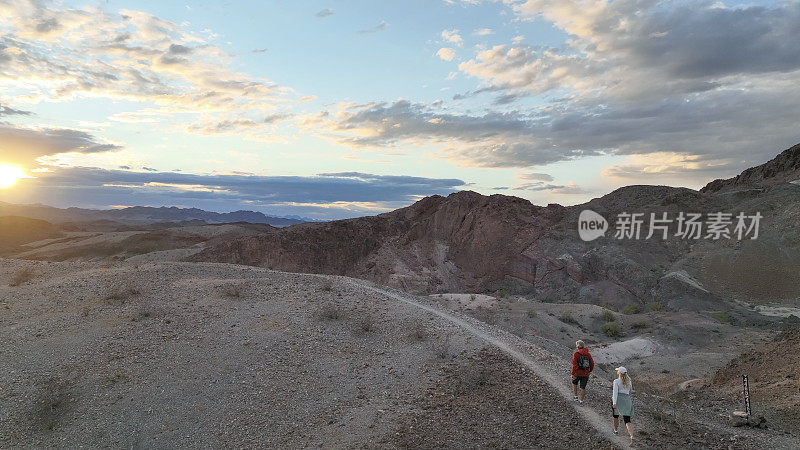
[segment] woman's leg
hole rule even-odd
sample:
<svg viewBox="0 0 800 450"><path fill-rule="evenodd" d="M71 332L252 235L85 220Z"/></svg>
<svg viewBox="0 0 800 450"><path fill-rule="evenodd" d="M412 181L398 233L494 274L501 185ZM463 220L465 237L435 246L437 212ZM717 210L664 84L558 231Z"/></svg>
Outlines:
<svg viewBox="0 0 800 450"><path fill-rule="evenodd" d="M619 422L619 418L617 417L613 417L612 419L613 423L613 427L615 431L618 430Z"/></svg>
<svg viewBox="0 0 800 450"><path fill-rule="evenodd" d="M629 434L632 439L634 435L634 429L633 424L632 422L628 422L627 424L626 422L626 426L628 433Z"/></svg>

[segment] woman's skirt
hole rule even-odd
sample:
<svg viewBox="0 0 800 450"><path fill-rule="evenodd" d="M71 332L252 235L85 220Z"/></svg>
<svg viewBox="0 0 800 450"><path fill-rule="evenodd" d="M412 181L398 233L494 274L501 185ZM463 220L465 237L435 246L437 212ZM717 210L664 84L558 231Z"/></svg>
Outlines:
<svg viewBox="0 0 800 450"><path fill-rule="evenodd" d="M634 410L630 394L619 393L617 399L617 407L614 411L614 415L633 416L634 414Z"/></svg>

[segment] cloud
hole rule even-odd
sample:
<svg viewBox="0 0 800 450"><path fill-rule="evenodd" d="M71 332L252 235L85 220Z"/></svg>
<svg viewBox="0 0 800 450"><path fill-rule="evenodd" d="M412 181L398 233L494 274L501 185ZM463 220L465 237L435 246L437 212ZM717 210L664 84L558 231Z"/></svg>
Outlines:
<svg viewBox="0 0 800 450"><path fill-rule="evenodd" d="M355 33L362 34L370 34L375 33L386 30L388 27L388 23L384 22L386 21L381 21L379 24L372 28L368 29L359 30Z"/></svg>
<svg viewBox="0 0 800 450"><path fill-rule="evenodd" d="M66 153L80 153L84 154L101 153L121 150L123 148L116 144L101 141L84 131L62 128L50 128L24 127L0 123L0 162L5 163L18 164L24 167L31 167L37 158Z"/></svg>
<svg viewBox="0 0 800 450"><path fill-rule="evenodd" d="M533 181L535 182L525 183L513 187L512 190L519 190L539 192L543 191L550 194L561 195L573 195L584 194L588 192L571 181L565 185L558 185L546 183L542 181Z"/></svg>
<svg viewBox="0 0 800 450"><path fill-rule="evenodd" d="M268 48L260 48L258 49L254 49L253 48L252 53L265 53L269 51Z"/></svg>
<svg viewBox="0 0 800 450"><path fill-rule="evenodd" d="M119 13L110 13L98 8L73 9L30 0L0 4L0 25L5 31L0 37L0 83L13 85L18 92L14 97L17 103L55 102L98 97L146 105L145 110L156 111L162 116L181 114L187 119L212 116L221 121L237 116L252 116L253 120L266 114L273 114L287 108L286 101L291 90L266 80L239 73L230 68L230 54L206 41L206 37L193 34L181 26L141 11L124 10Z"/></svg>
<svg viewBox="0 0 800 450"><path fill-rule="evenodd" d="M448 61L454 60L455 54L454 50L450 48L445 47L440 49L439 49L436 54L443 60Z"/></svg>
<svg viewBox="0 0 800 450"><path fill-rule="evenodd" d="M521 180L532 181L540 181L551 182L554 180L552 176L548 174L544 173L521 173L516 175L516 179L517 178Z"/></svg>
<svg viewBox="0 0 800 450"><path fill-rule="evenodd" d="M549 137L550 124L538 117L515 112L504 113L492 112L481 115L456 114L444 113L428 105L400 100L394 103L371 103L363 105L341 105L337 112L324 111L303 121L306 127L327 136L341 144L363 149L402 145L419 146L434 143L442 147L439 157L446 158L460 165L484 167L524 167L534 165L541 165L576 157L600 153L596 148L565 149L554 146ZM563 133L568 136L574 130L568 130Z"/></svg>
<svg viewBox="0 0 800 450"><path fill-rule="evenodd" d="M357 148L438 146L438 155L458 165L485 167L529 167L597 155L639 156L672 154L694 163L681 172L687 181L708 170L730 174L764 161L778 151L800 141L796 120L800 101L800 46L795 45L795 30L800 29L800 2L779 2L770 6L748 5L729 7L707 1L695 3L643 1L590 2L565 0L508 0L504 2L522 19L544 19L571 36L559 47L524 45L519 38L506 45L478 49L473 57L458 64L461 72L480 81L474 90L453 96L457 100L486 93L496 94L492 103L506 111L459 112L406 101L343 106L316 122L322 133L343 144ZM679 175L680 164L652 164L644 160L607 169L604 175L618 177L643 168L651 178ZM524 97L535 97L533 108L517 106ZM443 40L459 34L454 30L446 30Z"/></svg>
<svg viewBox="0 0 800 450"><path fill-rule="evenodd" d="M165 172L138 172L81 167L57 167L48 172L39 174L37 179L26 180L29 192L38 197L30 198L47 204L92 207L106 207L113 204L130 204L160 206L194 206L219 211L229 211L239 209L251 209L278 214L304 214L322 218L349 217L391 210L408 204L424 196L435 194L448 195L466 184L462 180L428 178L397 175L379 175L357 172L323 173L313 176L203 175Z"/></svg>
<svg viewBox="0 0 800 450"><path fill-rule="evenodd" d="M489 35L494 34L494 31L488 28L482 28L478 29L475 29L473 32L474 35L479 36L485 36Z"/></svg>
<svg viewBox="0 0 800 450"><path fill-rule="evenodd" d="M316 13L314 16L318 18L325 18L334 15L334 11L333 10L329 8L325 8Z"/></svg>
<svg viewBox="0 0 800 450"><path fill-rule="evenodd" d="M19 110L0 104L0 117L5 116L18 115L22 115L27 116L33 114L29 111Z"/></svg>
<svg viewBox="0 0 800 450"><path fill-rule="evenodd" d="M463 40L457 29L450 30L442 30L441 35L442 40L446 43L453 44L459 46L459 47L463 45Z"/></svg>

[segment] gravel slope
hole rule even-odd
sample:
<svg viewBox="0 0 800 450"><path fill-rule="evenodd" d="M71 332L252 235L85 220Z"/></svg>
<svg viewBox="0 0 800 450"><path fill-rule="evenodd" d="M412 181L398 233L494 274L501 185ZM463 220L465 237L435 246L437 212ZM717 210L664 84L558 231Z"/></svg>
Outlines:
<svg viewBox="0 0 800 450"><path fill-rule="evenodd" d="M547 446L566 448L582 440L599 448L613 447L539 378L468 331L424 309L376 293L371 285L355 280L283 273L249 267L199 263L96 264L86 263L42 263L0 259L0 280L8 280L23 267L33 267L34 278L16 287L0 286L0 447L214 447L329 448L406 447ZM427 403L430 393L450 389L451 402L432 407ZM428 427L412 428L414 423L427 423ZM488 418L485 423L474 423L479 416ZM555 423L569 424L560 432Z"/></svg>

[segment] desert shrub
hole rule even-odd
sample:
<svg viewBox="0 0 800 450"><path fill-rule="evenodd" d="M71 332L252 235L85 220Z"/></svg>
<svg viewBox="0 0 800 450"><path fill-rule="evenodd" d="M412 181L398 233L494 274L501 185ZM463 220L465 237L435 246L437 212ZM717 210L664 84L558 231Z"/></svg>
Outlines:
<svg viewBox="0 0 800 450"><path fill-rule="evenodd" d="M343 311L336 305L331 303L327 303L320 308L319 314L321 319L328 321L334 321L341 320L344 315Z"/></svg>
<svg viewBox="0 0 800 450"><path fill-rule="evenodd" d="M435 341L433 345L433 349L434 353L438 358L443 359L448 359L451 354L451 344L452 332L445 334L443 338Z"/></svg>
<svg viewBox="0 0 800 450"><path fill-rule="evenodd" d="M113 304L119 304L123 303L127 300L132 297L140 294L139 289L133 286L129 285L120 285L114 287L111 291L106 298L106 301Z"/></svg>
<svg viewBox="0 0 800 450"><path fill-rule="evenodd" d="M470 301L474 301L473 302L476 300L476 296L475 294L471 294L470 297Z"/></svg>
<svg viewBox="0 0 800 450"><path fill-rule="evenodd" d="M614 305L607 301L605 301L601 303L600 306L611 311L618 311L618 308Z"/></svg>
<svg viewBox="0 0 800 450"><path fill-rule="evenodd" d="M30 267L25 267L18 270L12 275L8 285L12 287L19 286L31 280L36 276L36 272Z"/></svg>
<svg viewBox="0 0 800 450"><path fill-rule="evenodd" d="M542 303L561 303L562 299L559 295L555 294L550 294L541 298Z"/></svg>
<svg viewBox="0 0 800 450"><path fill-rule="evenodd" d="M615 320L616 318L614 314L609 310L604 308L601 312L600 317L606 322L611 322Z"/></svg>
<svg viewBox="0 0 800 450"><path fill-rule="evenodd" d="M573 324L577 323L577 322L570 312L566 311L561 314L559 319L563 322L566 323Z"/></svg>
<svg viewBox="0 0 800 450"><path fill-rule="evenodd" d="M427 329L424 324L420 322L416 322L411 328L411 330L408 336L411 340L420 342L428 339L429 333Z"/></svg>
<svg viewBox="0 0 800 450"><path fill-rule="evenodd" d="M231 283L232 284L225 284L220 287L220 292L224 297L232 299L236 299L242 297L242 290L240 285Z"/></svg>
<svg viewBox="0 0 800 450"><path fill-rule="evenodd" d="M357 330L364 333L368 333L376 331L376 326L375 321L372 315L367 314L358 318L356 322Z"/></svg>
<svg viewBox="0 0 800 450"><path fill-rule="evenodd" d="M709 314L710 317L722 323L730 323L731 319L727 312L723 311L716 311Z"/></svg>
<svg viewBox="0 0 800 450"><path fill-rule="evenodd" d="M527 317L530 318L535 318L537 315L536 311L532 308L529 308L527 311Z"/></svg>
<svg viewBox="0 0 800 450"><path fill-rule="evenodd" d="M53 377L46 380L38 386L38 391L35 395L34 402L34 409L31 411L34 424L39 428L47 431L51 431L55 429L66 412L70 408L71 404L69 389L69 385L66 381Z"/></svg>
<svg viewBox="0 0 800 450"><path fill-rule="evenodd" d="M322 291L329 292L333 290L333 281L327 278L323 280L323 281L320 288Z"/></svg>
<svg viewBox="0 0 800 450"><path fill-rule="evenodd" d="M615 337L619 336L620 332L620 326L618 322L614 321L603 324L602 329L605 334L610 337Z"/></svg>
<svg viewBox="0 0 800 450"><path fill-rule="evenodd" d="M628 304L622 309L622 313L628 315L633 314L637 314L641 312L639 305L635 304Z"/></svg>
<svg viewBox="0 0 800 450"><path fill-rule="evenodd" d="M503 299L504 299L508 298L508 294L504 289L500 289L497 294L497 297Z"/></svg>
<svg viewBox="0 0 800 450"><path fill-rule="evenodd" d="M649 312L658 312L663 310L663 306L661 303L657 302L649 302L646 306L646 311Z"/></svg>
<svg viewBox="0 0 800 450"><path fill-rule="evenodd" d="M636 322L635 322L630 326L634 329L638 330L646 328L648 325L646 321L645 320L641 320Z"/></svg>

